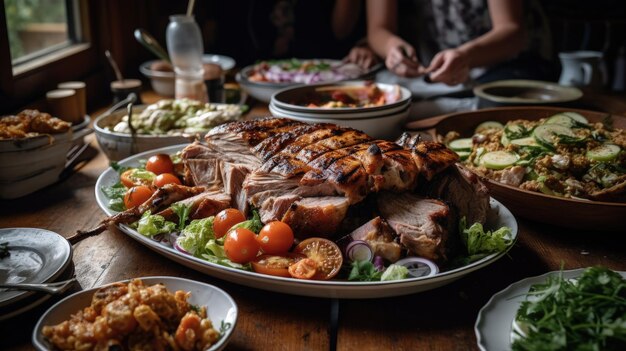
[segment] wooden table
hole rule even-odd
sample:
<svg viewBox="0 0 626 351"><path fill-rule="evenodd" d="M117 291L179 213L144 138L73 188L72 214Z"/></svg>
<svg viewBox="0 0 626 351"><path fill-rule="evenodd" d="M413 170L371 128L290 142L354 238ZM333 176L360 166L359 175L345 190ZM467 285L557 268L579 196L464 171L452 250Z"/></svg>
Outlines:
<svg viewBox="0 0 626 351"><path fill-rule="evenodd" d="M117 230L107 231L97 236L88 238L75 245L73 261L80 287L74 290L91 288L112 282L140 276L169 275L188 278L216 285L232 295L240 309L239 321L228 349L237 350L471 350L477 349L474 325L478 311L492 295L518 280L550 271L600 265L616 270L626 271L626 248L624 236L626 229L621 233L575 232L519 219L519 240L508 256L447 286L419 294L372 300L336 300L294 296L254 289L216 279L199 273L158 255ZM95 201L94 188L95 182L108 165L105 155L99 152L91 161L67 179L21 199L0 202L0 227L38 227L54 231L68 237L77 230L94 227L104 216ZM0 324L0 350L31 350L30 337L35 323L41 314L60 298L53 298L34 310ZM250 116L267 115L267 106L256 106L249 112ZM145 102L154 101L155 95L149 94L143 96ZM95 138L91 136L87 139L96 147Z"/></svg>

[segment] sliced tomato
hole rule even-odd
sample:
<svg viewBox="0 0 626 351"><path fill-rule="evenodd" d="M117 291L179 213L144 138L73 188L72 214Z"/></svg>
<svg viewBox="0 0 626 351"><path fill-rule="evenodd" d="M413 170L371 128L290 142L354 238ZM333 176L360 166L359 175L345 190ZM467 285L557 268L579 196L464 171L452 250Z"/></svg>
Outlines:
<svg viewBox="0 0 626 351"><path fill-rule="evenodd" d="M321 238L308 238L299 243L293 251L297 253L300 253L315 261L317 265L317 270L313 279L327 280L332 278L337 275L343 263L343 256L339 247L333 242L327 239Z"/></svg>
<svg viewBox="0 0 626 351"><path fill-rule="evenodd" d="M281 254L266 254L258 256L251 262L253 270L258 273L276 276L287 277L291 277L288 270L290 266L307 257L303 254L291 253L283 253Z"/></svg>
<svg viewBox="0 0 626 351"><path fill-rule="evenodd" d="M302 279L311 279L317 275L318 271L318 264L313 259L305 258L295 263L288 268L288 272L293 278Z"/></svg>
<svg viewBox="0 0 626 351"><path fill-rule="evenodd" d="M137 168L132 168L123 172L120 176L120 180L122 184L128 188L135 186L144 185L148 186L152 185L153 180L156 175L148 171L136 169Z"/></svg>

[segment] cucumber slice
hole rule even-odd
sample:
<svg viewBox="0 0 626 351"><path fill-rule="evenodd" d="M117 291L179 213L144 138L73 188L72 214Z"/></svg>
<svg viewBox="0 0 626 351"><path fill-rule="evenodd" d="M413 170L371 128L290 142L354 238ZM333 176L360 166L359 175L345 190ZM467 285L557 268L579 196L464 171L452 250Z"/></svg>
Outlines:
<svg viewBox="0 0 626 351"><path fill-rule="evenodd" d="M472 138L461 138L463 139L458 139L451 141L448 145L449 148L455 151L470 151L472 147L473 143Z"/></svg>
<svg viewBox="0 0 626 351"><path fill-rule="evenodd" d="M455 151L459 157L461 161L467 160L471 153L470 151Z"/></svg>
<svg viewBox="0 0 626 351"><path fill-rule="evenodd" d="M474 133L477 134L488 129L494 129L499 130L504 129L504 125L499 122L495 121L487 121L480 123L476 128Z"/></svg>
<svg viewBox="0 0 626 351"><path fill-rule="evenodd" d="M476 154L473 161L474 165L479 166L480 166L480 161L482 156L485 152L485 148L483 147L478 147L476 150Z"/></svg>
<svg viewBox="0 0 626 351"><path fill-rule="evenodd" d="M515 145L522 146L541 147L537 143L534 137L530 136L532 137L529 137L518 139L511 140L510 143Z"/></svg>
<svg viewBox="0 0 626 351"><path fill-rule="evenodd" d="M513 165L519 160L519 156L514 153L503 151L493 151L484 154L481 158L481 162L486 168L499 170L504 169Z"/></svg>
<svg viewBox="0 0 626 351"><path fill-rule="evenodd" d="M538 144L548 148L553 149L558 142L558 136L561 135L568 136L574 138L576 137L570 128L555 124L545 124L539 126L535 128L533 132L533 136Z"/></svg>
<svg viewBox="0 0 626 351"><path fill-rule="evenodd" d="M529 130L523 126L518 124L507 124L504 129L504 133L506 134L509 139L516 139L528 136L530 134L530 130Z"/></svg>
<svg viewBox="0 0 626 351"><path fill-rule="evenodd" d="M579 123L587 125L589 124L588 120L582 115L576 112L563 112L564 115L566 115L574 120Z"/></svg>
<svg viewBox="0 0 626 351"><path fill-rule="evenodd" d="M501 138L500 142L502 145L506 147L507 146L510 144L510 141L508 137L507 136L506 132L503 132Z"/></svg>
<svg viewBox="0 0 626 351"><path fill-rule="evenodd" d="M603 162L611 161L617 157L621 151L620 146L613 144L604 144L590 150L586 152L586 157L592 160Z"/></svg>
<svg viewBox="0 0 626 351"><path fill-rule="evenodd" d="M557 114L548 118L545 122L545 124L552 124L559 125L570 128L574 127L577 124L575 120L569 116L565 114Z"/></svg>

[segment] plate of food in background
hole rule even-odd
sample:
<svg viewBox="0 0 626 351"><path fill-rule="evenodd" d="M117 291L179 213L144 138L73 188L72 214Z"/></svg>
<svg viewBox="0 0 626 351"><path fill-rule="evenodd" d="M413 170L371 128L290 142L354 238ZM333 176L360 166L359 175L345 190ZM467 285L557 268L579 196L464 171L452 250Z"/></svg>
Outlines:
<svg viewBox="0 0 626 351"><path fill-rule="evenodd" d="M552 107L502 107L447 115L433 119L430 126L432 134L459 154L464 165L484 178L494 197L508 206L514 214L536 221L579 230L621 231L624 227L623 216L626 210L626 117L585 110L575 110ZM431 123L422 121L424 126Z"/></svg>
<svg viewBox="0 0 626 351"><path fill-rule="evenodd" d="M236 76L237 81L249 95L263 102L269 103L273 94L280 90L296 85L305 85L340 81L366 77L382 67L381 65L377 65L367 71L356 64L343 62L338 60L322 59L293 59L273 60L263 61L243 68Z"/></svg>

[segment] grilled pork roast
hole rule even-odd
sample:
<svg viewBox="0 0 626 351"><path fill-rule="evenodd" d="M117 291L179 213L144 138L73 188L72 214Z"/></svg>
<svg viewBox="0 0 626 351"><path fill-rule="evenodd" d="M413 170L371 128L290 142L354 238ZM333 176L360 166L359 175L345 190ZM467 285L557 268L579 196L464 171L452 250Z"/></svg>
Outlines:
<svg viewBox="0 0 626 351"><path fill-rule="evenodd" d="M434 259L444 259L447 238L455 220L450 218L451 211L447 203L412 194L420 183L430 181L458 160L458 156L440 143L419 140L406 136L403 145L389 141L374 139L360 131L331 124L308 124L281 118L266 118L257 120L228 123L212 129L206 136L205 143L193 143L184 149L182 155L185 165L185 178L188 184L214 189L221 189L233 200L232 205L246 213L252 207L259 211L262 221L280 220L290 225L299 238L314 236L332 236L339 230L350 206L361 202L368 196L376 196L380 215L387 220L384 228L393 228L395 240L391 240L387 230L380 238L376 231L369 230L369 241L377 243L388 258L393 259L400 257L400 242L412 253ZM380 220L369 224L374 228L383 228Z"/></svg>
<svg viewBox="0 0 626 351"><path fill-rule="evenodd" d="M129 223L138 219L145 208L169 218L176 215L163 205L179 201L192 205L192 218L208 217L227 207L235 207L248 214L251 207L258 210L263 222L280 220L290 225L299 239L314 236L332 236L346 229L346 217L351 208L367 207L370 214L363 226L352 232L351 237L367 240L378 254L393 262L401 257L404 248L413 254L437 260L446 259L447 240L456 229L456 212L468 216L470 221L484 222L489 204L484 186L470 173L452 166L459 157L440 143L420 140L405 133L398 143L374 139L360 131L331 124L308 124L281 118L265 118L254 120L228 123L212 129L205 137L205 143L194 142L182 150L185 186L170 186L157 192L143 205L106 219L99 227L82 235L96 234L112 223Z"/></svg>

